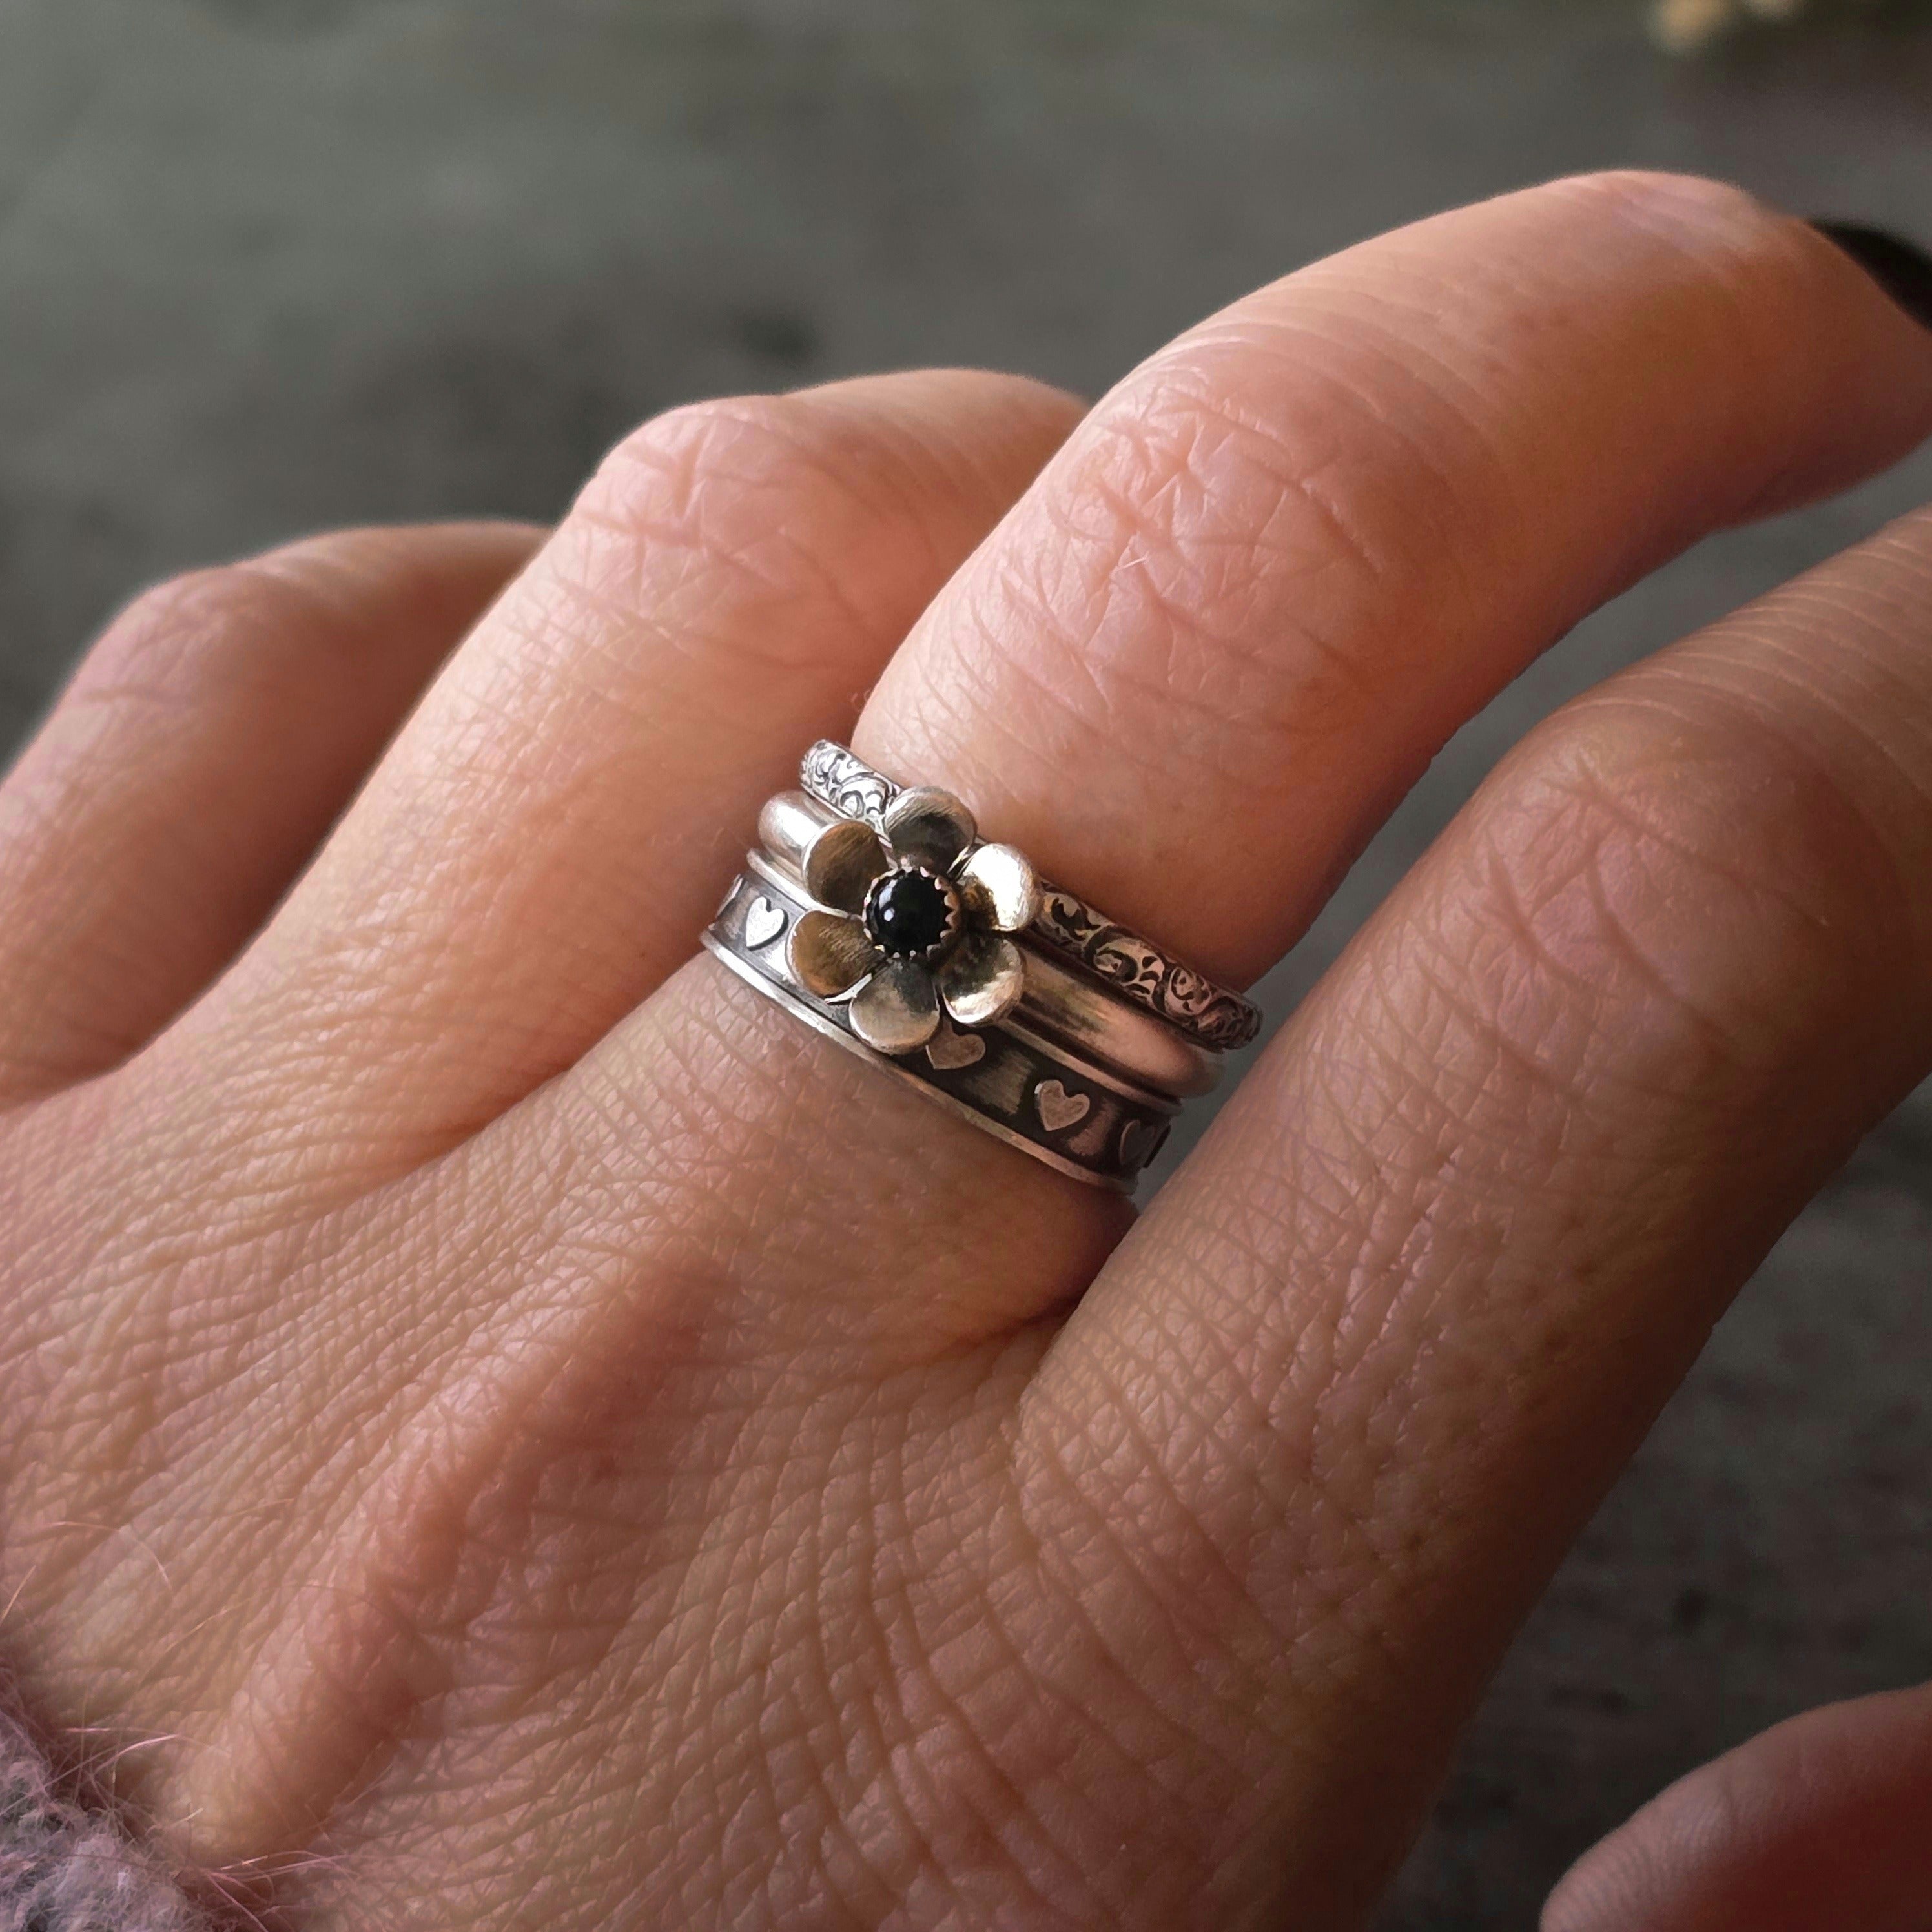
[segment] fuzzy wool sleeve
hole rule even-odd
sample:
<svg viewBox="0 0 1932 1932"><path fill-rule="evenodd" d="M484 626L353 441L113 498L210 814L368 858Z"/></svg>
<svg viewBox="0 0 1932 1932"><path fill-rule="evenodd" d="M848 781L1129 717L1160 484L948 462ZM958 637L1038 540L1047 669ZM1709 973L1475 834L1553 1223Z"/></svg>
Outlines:
<svg viewBox="0 0 1932 1932"><path fill-rule="evenodd" d="M9 1712L0 1685L0 1932L207 1932L206 1922L173 1883L158 1859L123 1832L114 1821L62 1798L52 1772L27 1731Z"/></svg>

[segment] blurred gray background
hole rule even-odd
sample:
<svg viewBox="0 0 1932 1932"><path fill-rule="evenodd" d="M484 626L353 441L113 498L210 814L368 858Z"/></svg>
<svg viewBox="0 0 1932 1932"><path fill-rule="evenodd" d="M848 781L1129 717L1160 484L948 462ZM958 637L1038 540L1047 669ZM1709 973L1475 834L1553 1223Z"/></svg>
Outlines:
<svg viewBox="0 0 1932 1932"><path fill-rule="evenodd" d="M698 394L939 360L1012 367L1092 392L1202 311L1317 254L1423 212L1570 169L1633 162L1726 174L1798 211L1862 216L1932 239L1932 22L1922 10L1863 6L1673 62L1647 44L1637 0L0 0L0 734L26 730L92 626L144 580L330 521L483 511L554 515L604 446L646 412ZM1569 1858L1676 1773L1798 1707L1932 1675L1932 1539L1928 1539L1932 1102L1924 1094L1879 1133L1779 1248L1570 1561L1499 1678L1386 1915L1385 1929L1526 1926ZM1844 501L1709 544L1593 620L1453 744L1265 996L1282 1012L1505 744L1571 692L1932 496L1923 459Z"/></svg>

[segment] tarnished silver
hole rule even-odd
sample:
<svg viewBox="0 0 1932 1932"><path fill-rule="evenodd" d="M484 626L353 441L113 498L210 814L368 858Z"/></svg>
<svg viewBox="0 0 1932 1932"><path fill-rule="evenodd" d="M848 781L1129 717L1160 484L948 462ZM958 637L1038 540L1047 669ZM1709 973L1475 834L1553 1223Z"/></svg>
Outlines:
<svg viewBox="0 0 1932 1932"><path fill-rule="evenodd" d="M1144 1010L1117 997L1108 986L1062 962L1059 956L1033 943L1030 932L1016 934L1024 959L1024 990L1013 1016L1039 1034L1156 1093L1188 1099L1213 1091L1225 1064L1220 1056ZM836 828L860 824L802 790L776 794L760 814L759 835L766 854L797 886L803 886L806 856L824 838L842 837ZM999 848L982 847L976 858Z"/></svg>
<svg viewBox="0 0 1932 1932"><path fill-rule="evenodd" d="M1029 924L1038 909L1039 890L1027 860L1012 848L980 842L970 812L952 795L930 788L902 790L881 814L878 827L837 815L814 833L800 854L799 874L814 906L800 919L788 942L790 964L798 981L817 998L849 1001L852 1030L881 1053L900 1055L923 1046L946 1018L958 1027L979 1028L1000 1020L1018 1003L1024 988L1024 960L1011 934Z"/></svg>
<svg viewBox="0 0 1932 1932"><path fill-rule="evenodd" d="M1258 1031L1262 1016L1251 1002L1178 962L1146 939L1118 925L1065 889L1042 881L1037 909L1026 930L1028 938L1069 958L1118 993L1206 1046L1223 1052L1246 1044ZM879 828L909 794L833 741L821 740L812 746L801 763L801 781L806 791L846 818Z"/></svg>
<svg viewBox="0 0 1932 1932"><path fill-rule="evenodd" d="M914 1086L972 1124L1076 1179L1127 1192L1165 1140L1178 1104L1085 1059L1029 1026L1013 1004L999 1018L969 1025L934 1011L928 1029L927 1000L944 1001L934 974L926 973L922 992L903 974L892 974L872 1030L905 1044L880 1047L855 1024L855 995L819 993L800 975L800 963L810 964L811 946L796 947L798 932L827 930L806 922L824 912L792 870L754 852L703 938L704 946L741 979L823 1034ZM873 968L865 985L877 984L884 967L904 963L889 959Z"/></svg>

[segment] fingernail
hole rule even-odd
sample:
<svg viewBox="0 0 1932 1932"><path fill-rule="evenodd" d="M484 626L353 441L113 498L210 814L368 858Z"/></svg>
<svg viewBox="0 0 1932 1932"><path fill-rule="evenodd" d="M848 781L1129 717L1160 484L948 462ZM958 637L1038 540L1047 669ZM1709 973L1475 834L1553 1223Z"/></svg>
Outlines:
<svg viewBox="0 0 1932 1932"><path fill-rule="evenodd" d="M1810 224L1855 260L1904 310L1925 327L1932 328L1932 256L1916 244L1886 230L1855 223L1819 219Z"/></svg>

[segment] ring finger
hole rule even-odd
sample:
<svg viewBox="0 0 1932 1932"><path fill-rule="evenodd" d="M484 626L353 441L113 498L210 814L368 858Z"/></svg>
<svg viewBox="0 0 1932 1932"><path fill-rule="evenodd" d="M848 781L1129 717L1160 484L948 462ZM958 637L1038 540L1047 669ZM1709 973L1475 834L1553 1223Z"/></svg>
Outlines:
<svg viewBox="0 0 1932 1932"><path fill-rule="evenodd" d="M858 748L892 775L956 790L987 828L1124 919L1218 974L1251 977L1288 943L1382 812L1465 717L1592 604L1714 526L1802 500L1897 457L1932 422L1932 342L1834 246L1733 190L1674 178L1609 176L1561 183L1447 215L1370 243L1252 296L1159 354L1097 406L897 652L857 724ZM718 1218L676 1216L680 1234L742 1256L772 1250L736 1218L745 1199L788 1231L778 1300L820 1310L851 1286L873 1316L902 1306L922 1333L988 1333L1074 1294L1120 1223L1110 1207L946 1121L865 1069L843 1064L698 964L558 1096L638 1108L653 1162L671 1147L740 1182L716 1190ZM736 1096L730 1118L687 1090L696 1064ZM936 1198L953 1233L941 1247L930 1239ZM799 1144L800 1107L820 1131Z"/></svg>

